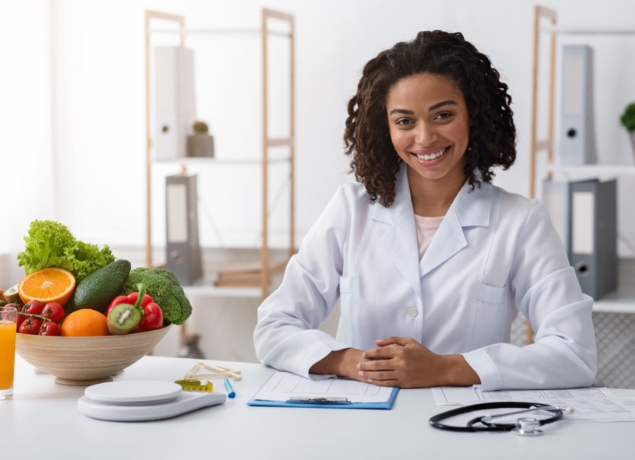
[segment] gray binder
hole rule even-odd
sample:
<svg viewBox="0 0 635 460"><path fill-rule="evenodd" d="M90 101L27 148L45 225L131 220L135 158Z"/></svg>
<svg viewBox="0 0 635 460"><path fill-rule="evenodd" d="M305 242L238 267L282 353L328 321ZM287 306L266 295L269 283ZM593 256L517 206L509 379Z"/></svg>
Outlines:
<svg viewBox="0 0 635 460"><path fill-rule="evenodd" d="M202 277L202 260L199 240L198 223L197 188L197 176L174 175L166 177L166 268L174 273L182 285L191 285Z"/></svg>
<svg viewBox="0 0 635 460"><path fill-rule="evenodd" d="M570 247L570 261L575 270L583 292L597 300L606 294L617 289L617 180L603 181L595 179L571 182Z"/></svg>

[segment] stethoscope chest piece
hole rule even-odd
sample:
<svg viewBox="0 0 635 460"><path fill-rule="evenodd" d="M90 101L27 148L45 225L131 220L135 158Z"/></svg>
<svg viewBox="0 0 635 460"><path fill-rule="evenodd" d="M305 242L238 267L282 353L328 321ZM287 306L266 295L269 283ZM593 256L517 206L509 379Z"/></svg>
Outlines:
<svg viewBox="0 0 635 460"><path fill-rule="evenodd" d="M517 426L511 430L511 434L512 433L519 436L539 436L543 434L543 431L539 429L541 425L540 421L534 418L520 418L517 422Z"/></svg>

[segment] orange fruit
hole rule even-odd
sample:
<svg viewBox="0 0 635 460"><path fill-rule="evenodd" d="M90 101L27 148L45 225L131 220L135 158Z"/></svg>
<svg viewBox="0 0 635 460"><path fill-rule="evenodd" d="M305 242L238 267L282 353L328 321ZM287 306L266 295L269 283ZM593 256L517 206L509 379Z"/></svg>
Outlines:
<svg viewBox="0 0 635 460"><path fill-rule="evenodd" d="M90 309L81 309L70 313L63 321L61 325L61 330L62 336L82 337L91 336L104 336L109 334L105 315L98 311Z"/></svg>
<svg viewBox="0 0 635 460"><path fill-rule="evenodd" d="M64 306L70 298L74 291L76 284L75 278L71 272L64 269L51 267L36 271L27 276L19 283L18 290L19 296L23 303L27 303L32 300L38 300L43 303L52 302L57 302Z"/></svg>

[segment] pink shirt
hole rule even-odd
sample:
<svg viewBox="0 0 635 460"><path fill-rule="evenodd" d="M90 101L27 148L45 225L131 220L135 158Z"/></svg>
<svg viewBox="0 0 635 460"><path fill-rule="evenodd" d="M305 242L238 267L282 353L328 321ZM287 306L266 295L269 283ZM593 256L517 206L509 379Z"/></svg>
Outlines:
<svg viewBox="0 0 635 460"><path fill-rule="evenodd" d="M419 255L420 260L429 246L441 223L444 217L445 216L435 217L428 217L420 216L415 214L415 218Z"/></svg>

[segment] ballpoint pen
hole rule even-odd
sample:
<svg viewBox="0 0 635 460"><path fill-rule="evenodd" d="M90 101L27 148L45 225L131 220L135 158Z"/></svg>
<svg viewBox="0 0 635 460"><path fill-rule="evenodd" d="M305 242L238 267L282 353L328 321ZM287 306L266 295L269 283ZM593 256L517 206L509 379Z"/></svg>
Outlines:
<svg viewBox="0 0 635 460"><path fill-rule="evenodd" d="M224 380L224 384L227 392L227 396L230 398L234 398L236 394L235 393L230 382L228 378L225 378Z"/></svg>

